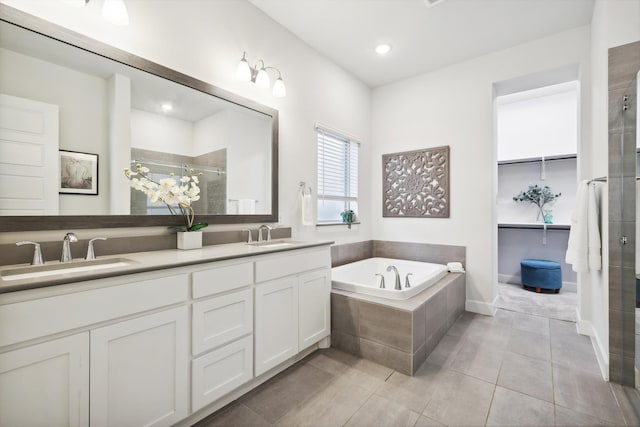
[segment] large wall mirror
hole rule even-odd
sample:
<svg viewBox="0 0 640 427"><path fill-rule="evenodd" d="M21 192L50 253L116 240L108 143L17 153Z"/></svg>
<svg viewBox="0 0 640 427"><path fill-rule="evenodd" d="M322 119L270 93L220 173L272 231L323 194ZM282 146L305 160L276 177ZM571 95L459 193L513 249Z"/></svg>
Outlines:
<svg viewBox="0 0 640 427"><path fill-rule="evenodd" d="M278 115L277 111L162 66L77 34L4 5L0 5L0 216L0 232L46 229L145 226L179 224L180 218L169 218L170 212L165 205L152 203L145 194L132 188L123 171L141 163L158 180L172 175L179 177L190 169L199 175L200 199L194 206L199 221L214 223L277 222L278 132Z"/></svg>

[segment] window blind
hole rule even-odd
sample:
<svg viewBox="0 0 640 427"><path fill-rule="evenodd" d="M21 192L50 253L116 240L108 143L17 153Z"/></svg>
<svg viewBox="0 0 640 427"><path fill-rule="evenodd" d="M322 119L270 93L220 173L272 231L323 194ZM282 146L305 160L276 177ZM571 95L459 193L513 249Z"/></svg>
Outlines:
<svg viewBox="0 0 640 427"><path fill-rule="evenodd" d="M357 210L358 190L358 161L359 143L349 138L323 128L317 127L317 162L318 180L317 184L318 200L318 222L341 222L340 212L347 210Z"/></svg>

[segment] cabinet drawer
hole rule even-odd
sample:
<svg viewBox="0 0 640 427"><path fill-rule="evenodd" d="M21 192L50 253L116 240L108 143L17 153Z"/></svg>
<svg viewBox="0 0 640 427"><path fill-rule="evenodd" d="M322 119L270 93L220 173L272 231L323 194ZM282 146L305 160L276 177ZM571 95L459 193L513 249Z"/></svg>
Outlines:
<svg viewBox="0 0 640 427"><path fill-rule="evenodd" d="M331 264L330 252L328 247L320 250L306 252L281 254L275 257L256 261L256 282L263 282L277 278L317 269L322 268L330 268Z"/></svg>
<svg viewBox="0 0 640 427"><path fill-rule="evenodd" d="M193 303L192 326L192 348L194 356L208 350L223 345L251 332L253 328L253 298L251 289L245 290L199 302Z"/></svg>
<svg viewBox="0 0 640 427"><path fill-rule="evenodd" d="M188 274L180 274L171 276L63 295L0 306L0 325L20 325L15 327L0 327L0 347L61 332L144 311L186 301L188 296Z"/></svg>
<svg viewBox="0 0 640 427"><path fill-rule="evenodd" d="M211 403L245 383L253 378L253 336L248 336L240 340L193 360L192 365L192 411L195 411Z"/></svg>
<svg viewBox="0 0 640 427"><path fill-rule="evenodd" d="M238 288L249 285L253 283L253 262L244 263L213 268L205 270L199 271L193 273L193 298L198 298Z"/></svg>

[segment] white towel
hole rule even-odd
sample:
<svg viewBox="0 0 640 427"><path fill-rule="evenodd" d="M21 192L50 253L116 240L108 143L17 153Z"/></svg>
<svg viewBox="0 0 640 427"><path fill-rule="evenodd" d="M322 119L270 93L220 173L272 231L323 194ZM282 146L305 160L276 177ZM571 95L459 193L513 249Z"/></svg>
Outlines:
<svg viewBox="0 0 640 427"><path fill-rule="evenodd" d="M599 201L596 192L595 184L589 184L588 181L581 181L578 186L576 201L571 219L571 227L570 231L567 251L565 259L567 263L572 264L573 271L580 272L596 271L601 269L601 240L599 226Z"/></svg>
<svg viewBox="0 0 640 427"><path fill-rule="evenodd" d="M254 199L239 199L238 202L238 214L255 214L255 207L257 201Z"/></svg>
<svg viewBox="0 0 640 427"><path fill-rule="evenodd" d="M460 273L464 273L465 271L462 265L462 263L458 262L451 262L446 264L449 272Z"/></svg>
<svg viewBox="0 0 640 427"><path fill-rule="evenodd" d="M307 226L313 225L313 211L312 198L310 193L304 193L303 191L302 198L302 204L301 208L302 220L302 225Z"/></svg>

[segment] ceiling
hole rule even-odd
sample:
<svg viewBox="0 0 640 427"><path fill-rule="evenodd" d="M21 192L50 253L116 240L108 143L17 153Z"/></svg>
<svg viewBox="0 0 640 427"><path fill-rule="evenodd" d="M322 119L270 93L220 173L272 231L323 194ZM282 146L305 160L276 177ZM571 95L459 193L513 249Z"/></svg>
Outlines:
<svg viewBox="0 0 640 427"><path fill-rule="evenodd" d="M429 8L423 0L249 0L254 5L320 53L352 74L371 87L376 87L472 58L590 23L595 0L444 0ZM389 43L393 49L383 57L374 52L374 47L381 43Z"/></svg>

